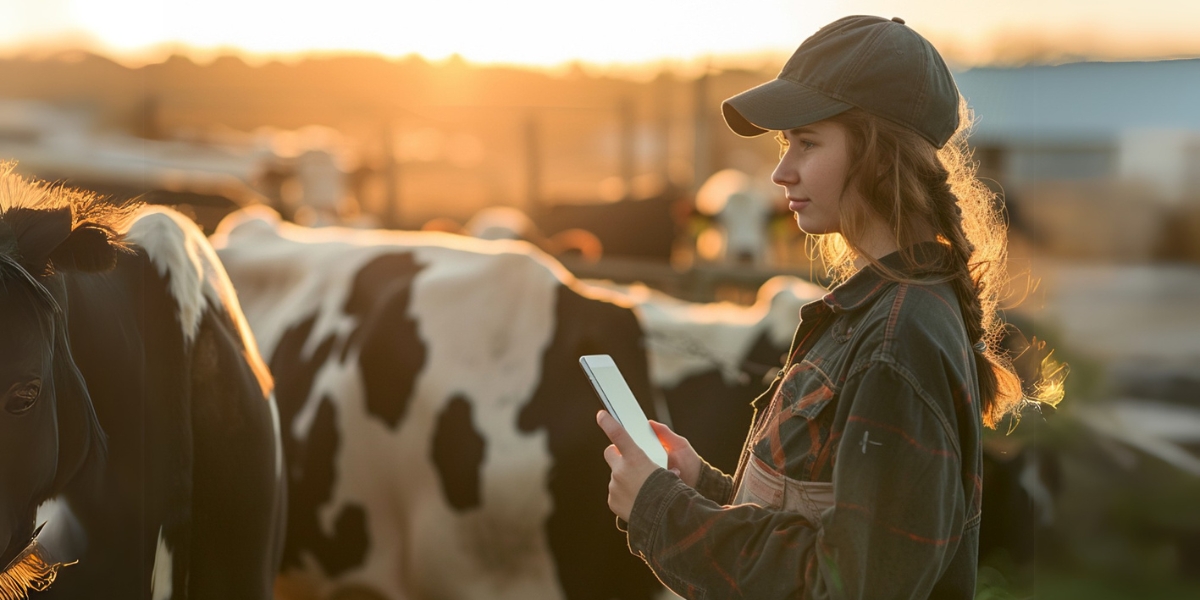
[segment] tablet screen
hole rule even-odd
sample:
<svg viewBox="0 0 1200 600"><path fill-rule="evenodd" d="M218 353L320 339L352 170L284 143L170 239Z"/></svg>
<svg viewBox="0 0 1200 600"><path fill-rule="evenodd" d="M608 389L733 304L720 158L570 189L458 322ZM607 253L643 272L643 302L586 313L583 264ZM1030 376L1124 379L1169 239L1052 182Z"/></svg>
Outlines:
<svg viewBox="0 0 1200 600"><path fill-rule="evenodd" d="M667 464L666 452L625 380L611 358L606 355L594 355L581 358L581 363L609 412L619 421L632 438L651 460L665 468Z"/></svg>

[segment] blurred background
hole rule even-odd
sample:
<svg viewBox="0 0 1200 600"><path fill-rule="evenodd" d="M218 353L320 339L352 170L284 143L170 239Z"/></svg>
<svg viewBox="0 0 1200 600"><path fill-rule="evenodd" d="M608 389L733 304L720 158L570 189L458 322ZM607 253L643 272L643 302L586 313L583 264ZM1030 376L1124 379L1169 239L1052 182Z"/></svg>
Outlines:
<svg viewBox="0 0 1200 600"><path fill-rule="evenodd" d="M0 159L18 161L18 171L108 195L176 206L210 232L222 216L241 206L264 202L300 224L435 230L527 239L551 252L580 277L642 282L687 300L751 303L759 284L780 273L824 281L769 174L779 153L773 139L738 139L721 122L720 100L772 78L797 44L823 24L850 13L900 16L942 50L977 118L972 143L981 174L1008 210L1013 297L1007 318L1070 366L1065 399L1054 414L1027 414L1017 428L992 434L986 449L1003 467L1039 482L1042 501L1018 501L1039 527L1035 537L983 558L978 597L1196 598L1200 595L1200 64L1200 4L1191 0L1014 0L1006 2L844 0L608 1L601 6L531 0L492 3L343 1L310 6L280 1L8 0L0 1Z"/></svg>

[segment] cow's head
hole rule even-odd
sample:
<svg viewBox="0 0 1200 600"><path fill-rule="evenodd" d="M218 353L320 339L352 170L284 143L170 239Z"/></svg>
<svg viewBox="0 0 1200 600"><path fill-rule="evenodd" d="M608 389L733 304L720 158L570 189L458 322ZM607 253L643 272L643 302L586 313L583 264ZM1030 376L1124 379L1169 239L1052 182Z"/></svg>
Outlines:
<svg viewBox="0 0 1200 600"><path fill-rule="evenodd" d="M68 336L64 273L104 271L113 267L121 245L115 232L128 210L111 208L91 195L17 177L10 165L0 165L0 569L0 599L8 587L26 584L38 573L30 566L40 558L30 556L37 506L61 491L92 460L102 460L105 443L85 383L73 359Z"/></svg>

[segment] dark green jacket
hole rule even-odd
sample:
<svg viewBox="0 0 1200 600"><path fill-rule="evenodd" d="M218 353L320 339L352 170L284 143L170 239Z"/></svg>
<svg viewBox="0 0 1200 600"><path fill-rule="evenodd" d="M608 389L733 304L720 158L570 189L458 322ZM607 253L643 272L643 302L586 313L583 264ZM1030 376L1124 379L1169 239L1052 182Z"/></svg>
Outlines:
<svg viewBox="0 0 1200 600"><path fill-rule="evenodd" d="M695 490L662 468L651 474L635 501L628 526L629 549L644 559L661 581L684 598L823 598L973 598L976 577L981 496L981 413L974 359L953 289L930 271L907 271L922 283L896 283L866 268L820 300L804 305L789 360L769 390L755 401L755 424L743 453L739 480L751 455L790 481L832 483L832 501L814 522L797 512L748 503L729 505L741 482L706 465ZM929 242L918 247L918 257L931 258L944 249ZM904 270L898 252L881 260L890 267Z"/></svg>

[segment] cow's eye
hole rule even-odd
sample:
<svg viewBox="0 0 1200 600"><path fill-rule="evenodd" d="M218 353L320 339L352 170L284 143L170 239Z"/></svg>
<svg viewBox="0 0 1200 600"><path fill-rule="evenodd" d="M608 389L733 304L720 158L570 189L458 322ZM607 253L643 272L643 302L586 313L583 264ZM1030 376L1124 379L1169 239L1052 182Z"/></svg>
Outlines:
<svg viewBox="0 0 1200 600"><path fill-rule="evenodd" d="M5 401L5 409L10 413L16 415L22 414L30 410L36 403L40 395L41 388L40 381L34 381L14 386L9 392Z"/></svg>

